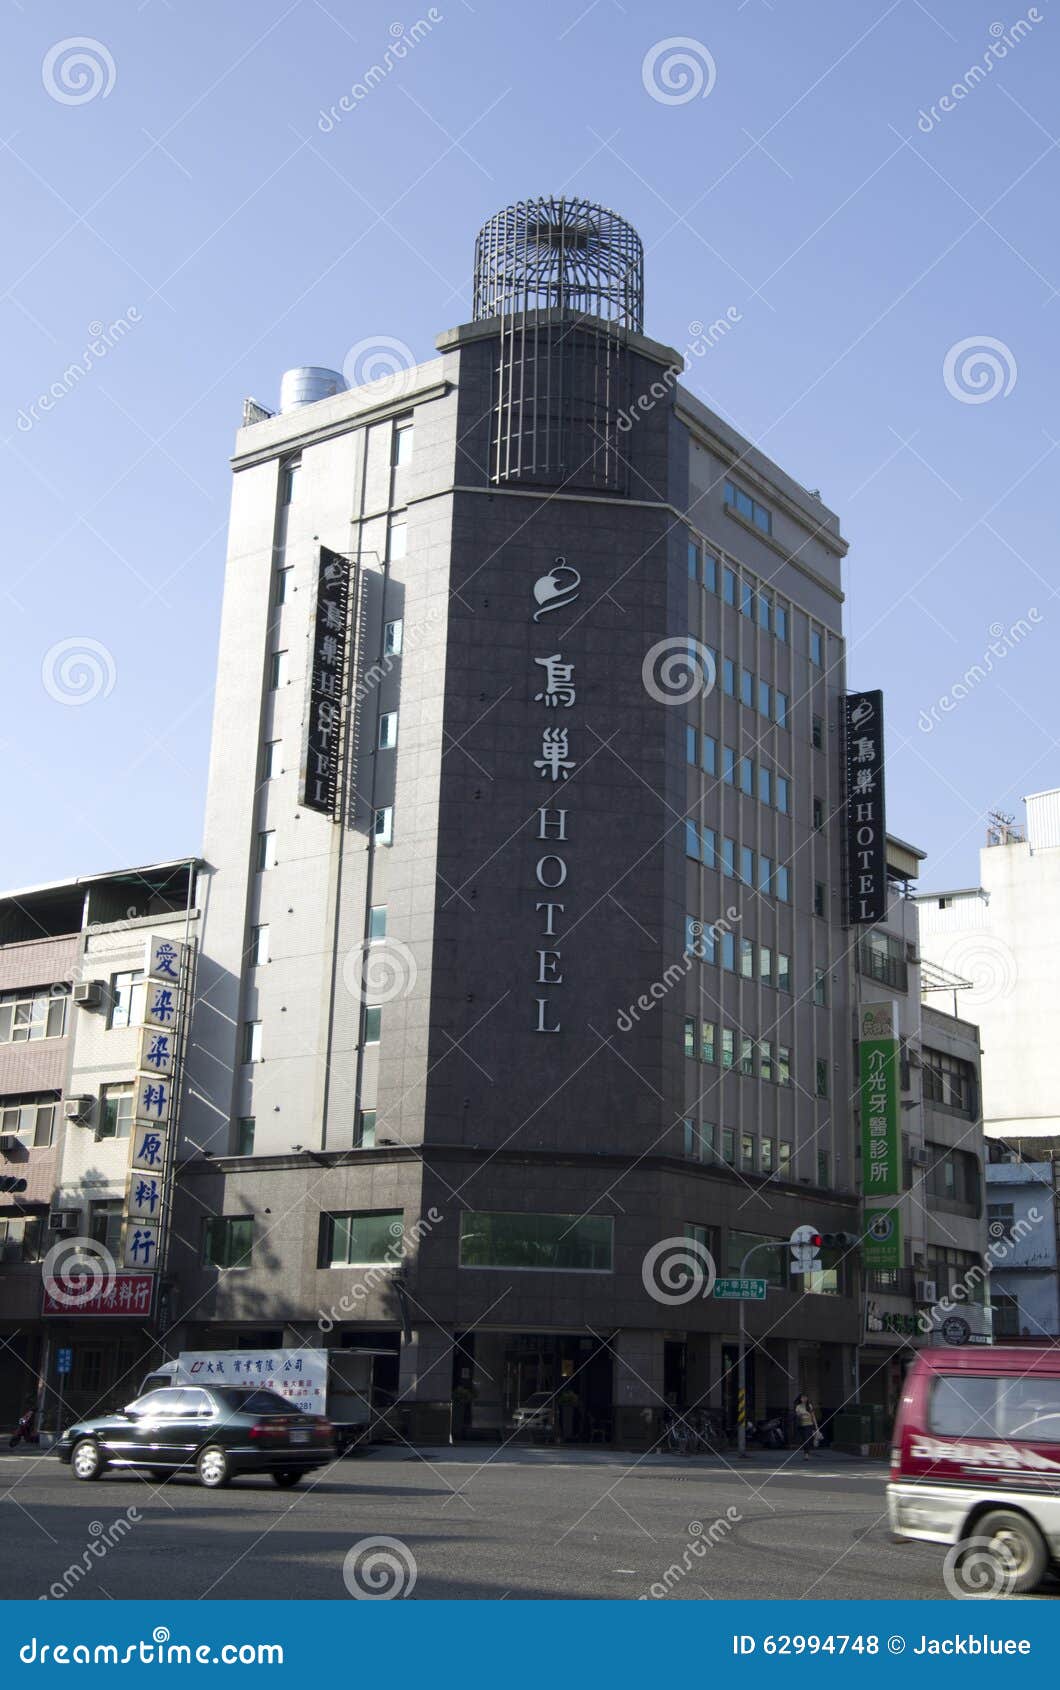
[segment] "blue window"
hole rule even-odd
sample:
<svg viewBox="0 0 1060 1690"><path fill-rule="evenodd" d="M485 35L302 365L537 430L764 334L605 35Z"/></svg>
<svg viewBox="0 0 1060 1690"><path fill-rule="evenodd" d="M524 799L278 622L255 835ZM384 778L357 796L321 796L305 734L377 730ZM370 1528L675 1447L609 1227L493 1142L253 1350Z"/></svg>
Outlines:
<svg viewBox="0 0 1060 1690"><path fill-rule="evenodd" d="M717 563L715 558L709 554L704 554L703 561L703 583L706 588L713 593L717 593Z"/></svg>
<svg viewBox="0 0 1060 1690"><path fill-rule="evenodd" d="M758 685L758 707L759 713L768 718L771 714L771 688L768 682L760 679Z"/></svg>
<svg viewBox="0 0 1060 1690"><path fill-rule="evenodd" d="M735 967L735 942L734 935L730 932L724 932L722 936L722 968L729 971L733 971Z"/></svg>
<svg viewBox="0 0 1060 1690"><path fill-rule="evenodd" d="M775 889L777 898L781 901L789 902L789 869L783 865L778 865L776 869L776 876Z"/></svg>
<svg viewBox="0 0 1060 1690"><path fill-rule="evenodd" d="M822 667L823 659L822 637L819 631L811 629L810 634L810 660L815 666Z"/></svg>
<svg viewBox="0 0 1060 1690"><path fill-rule="evenodd" d="M705 866L712 869L717 867L717 850L716 833L714 829L703 827L702 832L702 860Z"/></svg>
<svg viewBox="0 0 1060 1690"><path fill-rule="evenodd" d="M750 708L753 707L754 693L754 676L748 669L741 669L740 686L740 696L742 704Z"/></svg>
<svg viewBox="0 0 1060 1690"><path fill-rule="evenodd" d="M763 765L759 765L758 776L758 799L765 804L770 804L772 800L771 795L772 783L771 771Z"/></svg>
<svg viewBox="0 0 1060 1690"><path fill-rule="evenodd" d="M736 578L732 568L726 567L723 570L723 601L729 605L736 605Z"/></svg>
<svg viewBox="0 0 1060 1690"><path fill-rule="evenodd" d="M772 860L766 856L759 856L759 874L758 885L760 891L767 893L771 891L772 871Z"/></svg>
<svg viewBox="0 0 1060 1690"><path fill-rule="evenodd" d="M685 847L686 855L698 861L700 857L699 838L697 824L691 820L685 820Z"/></svg>
<svg viewBox="0 0 1060 1690"><path fill-rule="evenodd" d="M735 876L736 846L734 840L727 838L723 838L722 847L722 863L723 871L726 876Z"/></svg>
<svg viewBox="0 0 1060 1690"><path fill-rule="evenodd" d="M747 617L753 619L754 615L754 593L750 584L746 582L741 582L740 609L742 614Z"/></svg>
<svg viewBox="0 0 1060 1690"><path fill-rule="evenodd" d="M736 513L768 535L772 532L772 519L770 511L733 482L726 480L723 486L723 496L725 504L736 511Z"/></svg>
<svg viewBox="0 0 1060 1690"><path fill-rule="evenodd" d="M686 725L686 761L695 766L698 762L697 731L692 725Z"/></svg>
<svg viewBox="0 0 1060 1690"><path fill-rule="evenodd" d="M776 807L781 813L788 814L790 807L790 783L788 778L778 774L775 778L775 795Z"/></svg>
<svg viewBox="0 0 1060 1690"><path fill-rule="evenodd" d="M748 795L753 795L753 761L748 758L741 758L739 764L739 785L741 790Z"/></svg>
<svg viewBox="0 0 1060 1690"><path fill-rule="evenodd" d="M754 887L755 854L752 848L743 845L740 855L740 878L747 886Z"/></svg>
<svg viewBox="0 0 1060 1690"><path fill-rule="evenodd" d="M735 665L731 659L725 659L723 666L723 688L725 693L730 696L735 696Z"/></svg>
<svg viewBox="0 0 1060 1690"><path fill-rule="evenodd" d="M701 936L698 930L700 924L693 916L685 916L685 940L684 947L685 953L699 957L702 953L701 948Z"/></svg>
<svg viewBox="0 0 1060 1690"><path fill-rule="evenodd" d="M788 614L786 609L778 603L774 607L774 634L778 639L786 643L788 635Z"/></svg>
<svg viewBox="0 0 1060 1690"><path fill-rule="evenodd" d="M777 690L775 694L775 709L774 714L776 723L785 729L788 725L788 712L789 702L788 695Z"/></svg>
<svg viewBox="0 0 1060 1690"><path fill-rule="evenodd" d="M771 612L770 600L764 594L760 593L758 599L758 622L761 629L768 632L770 628Z"/></svg>
<svg viewBox="0 0 1060 1690"><path fill-rule="evenodd" d="M735 772L737 759L735 750L731 747L723 746L723 777L725 784L735 785Z"/></svg>
<svg viewBox="0 0 1060 1690"><path fill-rule="evenodd" d="M704 734L701 739L701 762L703 770L712 775L716 774L717 752L717 741L711 736Z"/></svg>
<svg viewBox="0 0 1060 1690"><path fill-rule="evenodd" d="M687 566L689 579L698 582L700 577L699 556L700 558L698 543L690 538L687 545Z"/></svg>

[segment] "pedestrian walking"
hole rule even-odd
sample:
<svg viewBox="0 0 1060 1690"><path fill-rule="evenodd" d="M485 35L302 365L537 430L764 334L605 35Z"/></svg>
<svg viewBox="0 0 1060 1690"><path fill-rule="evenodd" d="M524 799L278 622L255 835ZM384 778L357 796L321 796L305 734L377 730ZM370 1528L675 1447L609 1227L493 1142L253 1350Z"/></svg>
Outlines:
<svg viewBox="0 0 1060 1690"><path fill-rule="evenodd" d="M809 1460L811 1450L820 1442L820 1437L815 1407L806 1393L800 1393L795 1400L794 1413L797 1437L801 1441L803 1460Z"/></svg>

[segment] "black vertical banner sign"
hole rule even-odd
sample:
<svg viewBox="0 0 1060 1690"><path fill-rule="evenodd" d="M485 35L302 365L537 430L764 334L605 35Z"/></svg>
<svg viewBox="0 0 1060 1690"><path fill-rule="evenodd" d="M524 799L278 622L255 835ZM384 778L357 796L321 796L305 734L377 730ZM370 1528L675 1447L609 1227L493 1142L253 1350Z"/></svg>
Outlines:
<svg viewBox="0 0 1060 1690"><path fill-rule="evenodd" d="M346 668L349 583L349 565L346 559L324 546L320 547L306 738L305 768L302 800L305 807L336 817L343 703Z"/></svg>
<svg viewBox="0 0 1060 1690"><path fill-rule="evenodd" d="M847 695L845 705L846 780L846 819L849 915L850 924L879 922L885 917L887 902L886 863L886 831L884 785L883 694L879 690Z"/></svg>

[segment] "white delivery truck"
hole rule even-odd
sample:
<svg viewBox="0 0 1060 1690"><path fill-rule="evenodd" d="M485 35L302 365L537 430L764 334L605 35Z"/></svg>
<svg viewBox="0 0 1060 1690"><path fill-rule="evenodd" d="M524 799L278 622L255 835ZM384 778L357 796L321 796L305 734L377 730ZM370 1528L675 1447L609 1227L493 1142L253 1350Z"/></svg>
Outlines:
<svg viewBox="0 0 1060 1690"><path fill-rule="evenodd" d="M371 1438L381 1407L373 1403L374 1372L376 1357L392 1357L392 1351L373 1349L287 1348L197 1351L181 1351L176 1358L160 1363L143 1379L140 1394L159 1388L184 1385L254 1385L271 1390L288 1400L302 1412L326 1415L335 1425L340 1453Z"/></svg>

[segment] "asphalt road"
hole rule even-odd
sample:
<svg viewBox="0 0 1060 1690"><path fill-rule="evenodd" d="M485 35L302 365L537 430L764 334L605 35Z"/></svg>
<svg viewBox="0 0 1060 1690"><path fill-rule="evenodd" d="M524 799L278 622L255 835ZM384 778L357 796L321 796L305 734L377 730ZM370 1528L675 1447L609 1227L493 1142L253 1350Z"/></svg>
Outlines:
<svg viewBox="0 0 1060 1690"><path fill-rule="evenodd" d="M941 1547L891 1541L884 1510L884 1465L822 1456L811 1461L759 1457L741 1471L696 1459L518 1451L422 1451L398 1449L347 1459L282 1493L268 1479L240 1478L224 1491L207 1492L183 1477L164 1484L122 1473L81 1484L52 1455L0 1456L0 1589L4 1596L74 1600L115 1598L350 1599L343 1568L355 1588L401 1589L416 1599L566 1598L696 1600L724 1598L944 1599ZM382 1535L396 1544L355 1548Z"/></svg>

